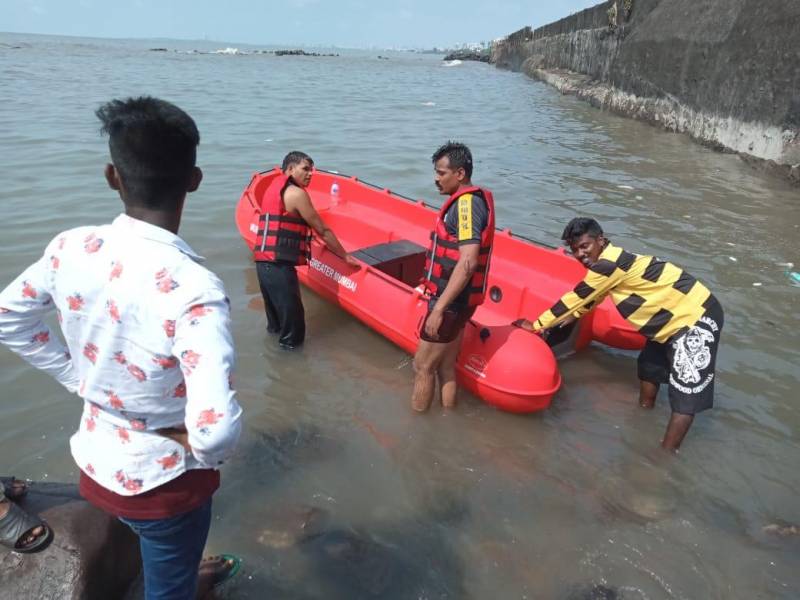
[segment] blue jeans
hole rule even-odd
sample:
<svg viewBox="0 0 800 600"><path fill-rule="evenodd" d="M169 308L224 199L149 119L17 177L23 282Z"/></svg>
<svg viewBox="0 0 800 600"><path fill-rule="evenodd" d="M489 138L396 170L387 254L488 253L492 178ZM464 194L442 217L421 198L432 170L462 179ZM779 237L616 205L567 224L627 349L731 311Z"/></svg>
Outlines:
<svg viewBox="0 0 800 600"><path fill-rule="evenodd" d="M164 519L155 520L119 519L127 525L139 536L141 557L143 562L145 593L146 600L194 600L198 581L198 570L210 526L211 514L211 498L207 503L187 513Z"/></svg>

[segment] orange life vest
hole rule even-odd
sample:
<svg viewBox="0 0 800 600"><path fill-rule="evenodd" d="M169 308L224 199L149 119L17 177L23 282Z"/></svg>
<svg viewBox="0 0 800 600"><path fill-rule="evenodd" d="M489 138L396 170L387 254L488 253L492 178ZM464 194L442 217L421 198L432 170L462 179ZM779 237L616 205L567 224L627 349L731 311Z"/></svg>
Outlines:
<svg viewBox="0 0 800 600"><path fill-rule="evenodd" d="M283 198L285 190L294 183L287 175L281 174L275 178L265 192L258 215L258 228L256 242L253 248L253 257L255 261L280 261L300 265L305 265L310 257L311 243L311 231L307 223L300 217L290 215L287 211Z"/></svg>
<svg viewBox="0 0 800 600"><path fill-rule="evenodd" d="M451 276L459 257L458 236L448 233L445 223L445 215L450 208L462 195L478 192L484 197L488 210L487 226L481 234L478 266L468 285L467 306L478 306L484 301L495 228L494 206L492 193L486 189L473 186L458 191L447 199L441 208L436 223L435 229L431 234L431 244L426 255L425 277L424 284L430 294L436 297L443 292Z"/></svg>

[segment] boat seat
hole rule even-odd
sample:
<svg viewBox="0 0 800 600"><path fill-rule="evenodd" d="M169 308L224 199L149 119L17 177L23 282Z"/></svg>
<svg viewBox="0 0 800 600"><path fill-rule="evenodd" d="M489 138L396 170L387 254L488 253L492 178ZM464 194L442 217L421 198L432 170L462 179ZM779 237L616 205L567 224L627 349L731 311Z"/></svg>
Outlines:
<svg viewBox="0 0 800 600"><path fill-rule="evenodd" d="M408 240L398 240L393 242L376 244L351 253L356 258L373 267L414 288L419 283L424 272L426 248Z"/></svg>

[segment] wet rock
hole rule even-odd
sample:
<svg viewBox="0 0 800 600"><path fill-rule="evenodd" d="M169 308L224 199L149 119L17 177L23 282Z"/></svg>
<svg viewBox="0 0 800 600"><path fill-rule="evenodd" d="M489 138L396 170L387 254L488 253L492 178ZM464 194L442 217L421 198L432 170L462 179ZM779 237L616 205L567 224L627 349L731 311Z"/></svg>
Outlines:
<svg viewBox="0 0 800 600"><path fill-rule="evenodd" d="M466 520L470 513L470 506L464 501L463 497L453 493L444 492L440 492L424 500L423 506L431 522L441 525L456 526Z"/></svg>
<svg viewBox="0 0 800 600"><path fill-rule="evenodd" d="M606 516L641 523L655 522L668 518L674 514L680 497L680 490L670 477L668 470L649 462L634 462L624 466L620 474L607 476L598 488L598 494Z"/></svg>
<svg viewBox="0 0 800 600"><path fill-rule="evenodd" d="M570 593L564 600L621 600L622 596L620 596L617 590L603 585L595 585L591 586L579 588Z"/></svg>
<svg viewBox="0 0 800 600"><path fill-rule="evenodd" d="M36 599L41 600L104 600L124 597L141 570L138 540L130 530L116 519L89 504L78 495L77 485L50 483L30 483L27 496L19 503L21 507L46 521L54 533L53 541L46 550L35 554L18 554L0 549L0 600Z"/></svg>
<svg viewBox="0 0 800 600"><path fill-rule="evenodd" d="M784 523L773 523L762 528L762 531L767 534L781 537L800 536L800 526Z"/></svg>
<svg viewBox="0 0 800 600"><path fill-rule="evenodd" d="M268 526L260 532L258 539L259 543L273 549L284 549L294 546L303 540L320 534L329 521L328 511L318 507L301 505L296 506L268 509L261 518Z"/></svg>
<svg viewBox="0 0 800 600"><path fill-rule="evenodd" d="M444 61L461 60L468 60L489 63L491 57L489 48L475 50L473 49L458 50L447 54L443 59Z"/></svg>
<svg viewBox="0 0 800 600"><path fill-rule="evenodd" d="M299 424L297 427L284 430L254 433L251 437L251 443L239 453L245 466L251 474L250 478L261 477L271 477L277 471L287 471L300 464L328 459L340 449L340 443L325 434L316 426Z"/></svg>
<svg viewBox="0 0 800 600"><path fill-rule="evenodd" d="M422 598L464 598L466 594L463 585L463 568L454 553L429 524L419 523L397 524L389 529L366 530L350 528L331 529L303 540L300 547L309 560L315 578L325 591L326 600L373 598L389 599Z"/></svg>
<svg viewBox="0 0 800 600"><path fill-rule="evenodd" d="M319 57L338 57L338 54L330 53L324 53L308 52L301 49L289 49L285 50L275 50L274 53L275 56L296 56Z"/></svg>
<svg viewBox="0 0 800 600"><path fill-rule="evenodd" d="M316 575L326 588L330 589L334 598L382 598L390 593L396 597L405 597L398 591L410 582L410 566L402 556L391 548L365 535L353 530L331 530L316 536L311 537L304 541L303 549L312 559Z"/></svg>
<svg viewBox="0 0 800 600"><path fill-rule="evenodd" d="M628 498L619 498L615 506L619 513L623 513L641 522L654 521L658 521L668 517L674 512L676 504L675 499L666 495L644 491L631 494Z"/></svg>

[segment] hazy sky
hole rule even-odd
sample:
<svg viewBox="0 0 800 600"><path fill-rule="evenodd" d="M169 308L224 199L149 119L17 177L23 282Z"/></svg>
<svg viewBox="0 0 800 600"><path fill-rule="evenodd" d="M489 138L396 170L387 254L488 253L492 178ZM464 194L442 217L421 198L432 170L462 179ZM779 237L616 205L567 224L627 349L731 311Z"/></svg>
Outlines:
<svg viewBox="0 0 800 600"><path fill-rule="evenodd" d="M462 0L458 1L408 0L204 0L3 0L0 12L0 31L106 37L201 39L258 44L327 44L345 47L390 46L424 47L487 40L508 34L526 25L539 26L598 3L600 0Z"/></svg>

